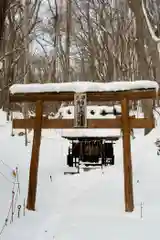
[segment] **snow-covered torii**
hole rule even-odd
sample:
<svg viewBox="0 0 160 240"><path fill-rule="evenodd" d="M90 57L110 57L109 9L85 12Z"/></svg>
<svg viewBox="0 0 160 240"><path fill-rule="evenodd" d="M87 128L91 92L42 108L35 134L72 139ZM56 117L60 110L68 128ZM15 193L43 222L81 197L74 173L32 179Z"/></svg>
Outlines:
<svg viewBox="0 0 160 240"><path fill-rule="evenodd" d="M116 118L108 119L85 119L84 126L77 126L81 128L98 128L105 129L109 128L116 129L121 129L123 134L122 138L123 140L123 154L124 176L124 187L125 209L126 212L132 212L134 209L134 199L133 194L132 173L131 148L130 138L132 128L146 128L153 129L155 125L153 118L137 118L129 116L129 101L136 101L146 99L156 99L158 94L160 95L157 82L151 81L144 81L128 82L124 82L112 82L108 83L88 82L72 82L44 84L18 84L11 86L9 99L11 103L17 102L21 103L26 102L32 102L36 103L36 114L35 118L29 119L13 119L13 128L19 129L21 128L34 129L32 152L30 168L28 194L27 205L27 209L35 211L37 183L39 156L41 138L41 130L43 129L60 128L58 129L66 128L70 129L76 127L74 123L79 121L74 121L78 115L73 118L75 119L47 119L43 118L43 103L46 102L62 101L71 102L74 100L75 94L85 94L87 102L103 102L110 101L115 102L119 101L121 104L121 116ZM75 104L75 108L77 108L76 103Z"/></svg>

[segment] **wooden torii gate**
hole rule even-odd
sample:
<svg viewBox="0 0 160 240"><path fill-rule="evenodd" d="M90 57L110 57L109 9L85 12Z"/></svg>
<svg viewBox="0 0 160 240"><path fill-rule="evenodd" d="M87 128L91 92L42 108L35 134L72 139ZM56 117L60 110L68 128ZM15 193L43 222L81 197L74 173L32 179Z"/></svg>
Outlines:
<svg viewBox="0 0 160 240"><path fill-rule="evenodd" d="M117 101L121 102L122 113L121 117L117 118L109 119L87 119L87 128L102 128L107 129L114 128L121 129L123 134L123 154L124 176L124 188L125 210L127 212L132 212L134 209L134 200L133 193L132 172L131 149L130 137L131 133L131 129L138 128L149 128L153 129L155 127L154 120L155 119L129 117L129 102L144 99L156 99L156 93L155 88L150 88L148 89L143 88L131 90L122 91L92 92L85 92L87 101L96 102ZM30 92L24 91L20 91L14 92L10 91L10 103L19 102L17 103L31 102L36 104L36 114L34 119L13 119L13 128L16 129L28 128L29 129L34 129L32 152L30 167L29 184L28 190L27 209L35 211L35 209L37 182L38 171L39 155L40 146L41 138L41 129L61 129L65 128L67 129L74 128L74 119L43 119L43 102L61 102L65 101L68 102L72 102L75 96L75 92L71 91L67 92Z"/></svg>

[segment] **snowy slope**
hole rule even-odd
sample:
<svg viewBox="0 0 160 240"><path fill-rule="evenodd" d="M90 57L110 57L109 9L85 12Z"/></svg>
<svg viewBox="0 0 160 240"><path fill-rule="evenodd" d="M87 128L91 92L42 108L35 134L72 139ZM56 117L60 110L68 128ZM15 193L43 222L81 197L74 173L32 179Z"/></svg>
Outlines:
<svg viewBox="0 0 160 240"><path fill-rule="evenodd" d="M135 207L134 213L128 214L124 213L123 190L122 146L121 139L116 145L116 165L113 167L107 167L103 170L94 170L87 172L83 172L79 175L63 175L68 143L66 140L62 140L56 131L45 131L43 135L41 148L37 200L37 212L26 212L25 217L21 211L20 219L17 218L17 211L15 212L13 224L10 224L10 216L8 225L0 236L0 239L7 240L15 239L18 240L28 240L29 238L35 240L97 240L101 239L118 240L123 240L142 239L149 240L154 237L156 240L159 235L160 209L160 193L159 189L160 179L160 156L157 156L155 142L160 133L158 126L149 136L143 138L142 131L138 131L136 135L136 139L132 141L132 152L134 179ZM1 111L0 116L0 142L1 146L0 155L0 160L9 166L7 166L0 162L0 171L4 176L0 175L1 196L0 215L0 227L3 226L10 205L12 194L12 189L14 178L12 172L18 164L20 187L20 194L18 198L17 204L23 205L24 199L27 195L28 173L31 150L31 144L27 147L24 146L24 141L23 137L10 137L10 124L5 124L4 115ZM143 204L142 219L141 216L141 202ZM49 177L52 176L52 181Z"/></svg>

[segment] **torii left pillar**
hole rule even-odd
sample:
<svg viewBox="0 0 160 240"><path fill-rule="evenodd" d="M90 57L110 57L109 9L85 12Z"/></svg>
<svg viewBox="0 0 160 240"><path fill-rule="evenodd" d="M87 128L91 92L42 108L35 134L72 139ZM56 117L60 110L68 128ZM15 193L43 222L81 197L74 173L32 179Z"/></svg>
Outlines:
<svg viewBox="0 0 160 240"><path fill-rule="evenodd" d="M26 206L28 210L30 210L35 211L36 195L37 187L38 171L39 159L39 155L41 139L42 120L43 110L43 102L41 101L37 101L36 104L36 115L34 123L34 132L32 149L32 153L30 166L29 181L28 193L27 206Z"/></svg>

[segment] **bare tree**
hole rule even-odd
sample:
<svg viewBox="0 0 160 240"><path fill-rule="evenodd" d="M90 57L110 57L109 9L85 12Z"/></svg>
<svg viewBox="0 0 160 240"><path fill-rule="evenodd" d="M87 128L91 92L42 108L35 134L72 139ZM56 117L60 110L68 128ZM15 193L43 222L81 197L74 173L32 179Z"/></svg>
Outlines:
<svg viewBox="0 0 160 240"><path fill-rule="evenodd" d="M14 0L14 4L9 9L7 16L5 38L7 44L1 53L0 61L6 60L2 72L5 76L5 81L1 87L2 89L6 86L15 82L23 82L27 83L34 82L41 82L39 83L79 80L96 81L102 82L127 80L132 81L140 79L150 79L158 81L160 79L159 56L158 47L159 41L158 37L160 13L159 8L159 1L147 0L143 4L142 0L117 0L113 1L105 0L66 0L44 1L41 10L46 9L43 15L47 16L47 19L42 19L39 13L41 2L40 0L35 0L31 1L27 0L23 1ZM147 103L145 116L151 113L151 103L145 101L143 106ZM42 50L34 52L33 43L40 48ZM14 39L10 45L8 39Z"/></svg>
<svg viewBox="0 0 160 240"><path fill-rule="evenodd" d="M0 3L0 40L2 37L4 29L4 25L6 14L7 9L8 5L8 2L10 1L6 0L1 0Z"/></svg>
<svg viewBox="0 0 160 240"><path fill-rule="evenodd" d="M67 0L66 3L66 44L65 42L66 46L65 57L66 65L64 73L64 81L70 81L70 70L71 72L70 65L70 56L71 40L71 35L72 21L72 17L71 19L72 13L72 0Z"/></svg>
<svg viewBox="0 0 160 240"><path fill-rule="evenodd" d="M139 69L139 74L140 78L145 79L149 79L147 78L158 80L160 79L160 72L159 68L160 62L160 54L158 48L158 44L160 41L155 34L152 27L146 12L146 1L140 0L136 1L132 0L128 0L128 3L132 11L134 12L136 24L136 35L137 39L136 43L136 47L138 59ZM152 108L153 102L150 100L144 100L146 101L142 101L143 110L145 118L146 117L153 117ZM152 72L149 71L150 66L149 65L149 59L151 62L152 68ZM149 129L145 129L145 134L147 134L151 131ZM148 51L146 52L145 46L147 46Z"/></svg>

